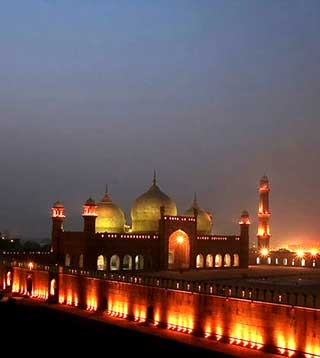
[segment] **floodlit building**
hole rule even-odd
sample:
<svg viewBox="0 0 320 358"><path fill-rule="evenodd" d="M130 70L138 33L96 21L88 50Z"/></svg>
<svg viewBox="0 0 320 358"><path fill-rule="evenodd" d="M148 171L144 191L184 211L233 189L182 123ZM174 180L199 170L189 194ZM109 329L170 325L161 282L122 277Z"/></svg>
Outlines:
<svg viewBox="0 0 320 358"><path fill-rule="evenodd" d="M213 215L199 206L196 196L190 208L185 211L183 216L177 215L177 208L175 202L158 187L155 174L151 187L134 201L131 210L131 227L126 223L125 216L121 208L113 202L107 189L101 201L97 203L90 197L84 204L82 214L84 222L83 230L75 232L64 231L65 209L61 202L56 202L52 209L52 259L60 265L104 271L141 270L148 270L152 271L167 270L209 269L235 267L240 267L244 268L248 266L249 216L245 210L242 214L240 221L240 233L233 235L220 235L212 234L213 222Z"/></svg>

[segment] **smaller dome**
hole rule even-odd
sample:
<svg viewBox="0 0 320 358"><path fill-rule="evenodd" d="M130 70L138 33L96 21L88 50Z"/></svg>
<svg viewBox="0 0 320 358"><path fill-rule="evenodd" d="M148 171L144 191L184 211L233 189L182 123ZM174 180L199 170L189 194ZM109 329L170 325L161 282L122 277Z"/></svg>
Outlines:
<svg viewBox="0 0 320 358"><path fill-rule="evenodd" d="M125 217L124 213L120 207L113 203L107 191L101 201L97 204L96 215L97 213L96 226L96 232L103 232L120 233L124 232L125 221Z"/></svg>
<svg viewBox="0 0 320 358"><path fill-rule="evenodd" d="M90 206L95 206L96 205L94 200L90 197L90 199L89 197L85 203L85 205Z"/></svg>
<svg viewBox="0 0 320 358"><path fill-rule="evenodd" d="M191 207L185 211L184 215L187 216L194 216L195 210L197 213L197 233L201 235L210 235L212 232L213 222L212 224L213 217L211 213L204 210L200 207L199 206L197 202L196 195L195 195L193 203Z"/></svg>
<svg viewBox="0 0 320 358"><path fill-rule="evenodd" d="M64 208L64 206L59 200L55 202L53 207L56 208Z"/></svg>
<svg viewBox="0 0 320 358"><path fill-rule="evenodd" d="M243 210L241 214L239 224L251 224L248 211L247 210Z"/></svg>
<svg viewBox="0 0 320 358"><path fill-rule="evenodd" d="M241 216L244 216L249 217L249 214L247 210L243 210L241 214Z"/></svg>

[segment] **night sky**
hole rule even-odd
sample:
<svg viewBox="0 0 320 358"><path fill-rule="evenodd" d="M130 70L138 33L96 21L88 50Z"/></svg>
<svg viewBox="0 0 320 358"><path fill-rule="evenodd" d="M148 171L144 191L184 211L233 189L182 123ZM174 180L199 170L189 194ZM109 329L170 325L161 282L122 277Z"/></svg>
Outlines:
<svg viewBox="0 0 320 358"><path fill-rule="evenodd" d="M256 235L258 199L257 188L260 177L265 174L269 177L271 186L270 200L272 241L296 242L318 241L320 226L320 167L319 163L320 107L320 0L301 1L163 0L159 1L141 0L2 0L0 15L0 228L24 239L50 237L50 207L58 199L64 203L67 217L65 230L82 229L81 205L90 196L99 201L108 182L111 198L123 208L130 223L130 208L135 198L150 187L155 167L160 188L175 200L180 214L190 206L195 190L201 207L214 212L214 234L239 233L237 219L243 209L247 209L252 217L251 239Z"/></svg>

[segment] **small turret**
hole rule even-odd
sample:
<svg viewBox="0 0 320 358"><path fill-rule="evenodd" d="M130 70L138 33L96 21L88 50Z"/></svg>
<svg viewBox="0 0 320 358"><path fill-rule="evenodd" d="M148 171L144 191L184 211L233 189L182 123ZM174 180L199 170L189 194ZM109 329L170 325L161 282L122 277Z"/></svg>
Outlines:
<svg viewBox="0 0 320 358"><path fill-rule="evenodd" d="M96 213L97 205L96 205L94 200L90 197L85 203L83 207L82 215L84 220L84 232L92 234L96 233L95 232L95 223L97 215Z"/></svg>

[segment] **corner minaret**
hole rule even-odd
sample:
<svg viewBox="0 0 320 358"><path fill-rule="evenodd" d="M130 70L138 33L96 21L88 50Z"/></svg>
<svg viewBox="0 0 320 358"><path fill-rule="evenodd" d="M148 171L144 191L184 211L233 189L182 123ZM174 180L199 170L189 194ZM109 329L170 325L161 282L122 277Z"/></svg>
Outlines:
<svg viewBox="0 0 320 358"><path fill-rule="evenodd" d="M248 268L249 260L249 227L251 223L250 220L249 213L245 210L243 210L241 214L239 222L240 228L240 251L239 266L242 268Z"/></svg>
<svg viewBox="0 0 320 358"><path fill-rule="evenodd" d="M269 181L267 176L263 176L260 180L259 187L259 205L258 216L259 224L258 222L257 242L258 250L266 249L269 250L269 243L271 235L270 232L270 227L269 220L271 214L269 210L269 190L270 192Z"/></svg>
<svg viewBox="0 0 320 358"><path fill-rule="evenodd" d="M61 234L63 231L63 224L65 217L65 212L63 204L59 201L57 201L54 205L51 210L52 226L52 244L51 251L55 254L59 254L59 243Z"/></svg>

